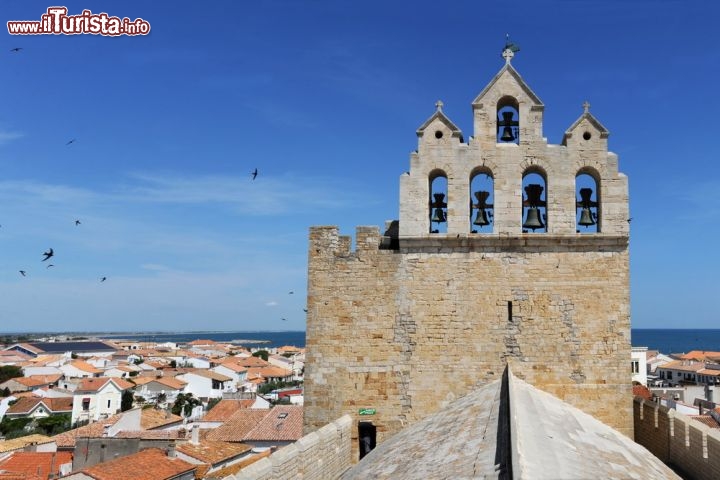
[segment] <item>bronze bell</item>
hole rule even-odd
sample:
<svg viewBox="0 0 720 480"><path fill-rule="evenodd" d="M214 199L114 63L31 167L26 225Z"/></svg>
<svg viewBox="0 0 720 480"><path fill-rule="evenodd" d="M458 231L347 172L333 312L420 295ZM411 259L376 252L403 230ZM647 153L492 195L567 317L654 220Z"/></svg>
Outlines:
<svg viewBox="0 0 720 480"><path fill-rule="evenodd" d="M501 141L506 142L513 142L515 139L514 135L513 135L511 127L507 126L503 128L503 132L501 137Z"/></svg>
<svg viewBox="0 0 720 480"><path fill-rule="evenodd" d="M522 226L525 229L530 229L534 231L535 229L544 228L545 226L542 222L540 215L539 209L536 207L529 207L527 213L526 219Z"/></svg>
<svg viewBox="0 0 720 480"><path fill-rule="evenodd" d="M473 225L482 226L480 227L484 226L489 225L489 221L485 209L478 209L476 217L474 221L473 220Z"/></svg>
<svg viewBox="0 0 720 480"><path fill-rule="evenodd" d="M444 212L441 208L435 208L434 211L433 215L431 219L431 222L436 223L442 223L446 221L445 213Z"/></svg>
<svg viewBox="0 0 720 480"><path fill-rule="evenodd" d="M587 227L595 224L596 223L593 219L592 213L591 212L589 208L585 207L586 208L582 208L580 219L578 222L578 224L587 228Z"/></svg>

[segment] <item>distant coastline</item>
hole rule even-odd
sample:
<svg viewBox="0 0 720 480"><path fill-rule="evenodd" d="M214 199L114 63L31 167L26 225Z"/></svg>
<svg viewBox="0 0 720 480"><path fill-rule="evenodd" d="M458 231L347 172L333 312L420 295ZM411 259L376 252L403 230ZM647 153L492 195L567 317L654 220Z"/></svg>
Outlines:
<svg viewBox="0 0 720 480"><path fill-rule="evenodd" d="M694 350L707 351L720 351L720 329L647 329L633 328L631 332L631 340L632 346L639 347L647 347L651 350L658 350L663 353L667 354L674 353L686 353Z"/></svg>

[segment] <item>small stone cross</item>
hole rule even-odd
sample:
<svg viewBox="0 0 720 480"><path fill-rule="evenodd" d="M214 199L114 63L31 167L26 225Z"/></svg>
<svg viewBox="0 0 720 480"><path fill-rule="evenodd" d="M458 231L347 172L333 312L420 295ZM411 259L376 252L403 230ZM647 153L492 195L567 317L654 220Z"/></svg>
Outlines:
<svg viewBox="0 0 720 480"><path fill-rule="evenodd" d="M438 100L435 104L437 111L441 112L444 105L442 101L440 100Z"/></svg>
<svg viewBox="0 0 720 480"><path fill-rule="evenodd" d="M584 110L584 113L589 113L590 106L591 106L589 102L587 101L585 101L582 106L583 106Z"/></svg>
<svg viewBox="0 0 720 480"><path fill-rule="evenodd" d="M505 59L506 60L506 64L510 64L511 59L514 57L514 53L511 49L507 48L503 51L502 55Z"/></svg>

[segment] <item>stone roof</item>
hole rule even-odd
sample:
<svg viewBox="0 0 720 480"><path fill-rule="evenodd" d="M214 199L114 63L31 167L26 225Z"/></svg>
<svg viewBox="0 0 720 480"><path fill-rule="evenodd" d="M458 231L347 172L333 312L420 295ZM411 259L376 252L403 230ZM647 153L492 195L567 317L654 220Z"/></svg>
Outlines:
<svg viewBox="0 0 720 480"><path fill-rule="evenodd" d="M122 417L122 413L113 415L101 421L91 423L87 425L61 433L52 437L52 439L56 441L58 448L75 448L77 438L82 437L102 437L106 425L114 425Z"/></svg>
<svg viewBox="0 0 720 480"><path fill-rule="evenodd" d="M6 414L27 414L31 412L42 403L50 413L67 413L72 411L73 403L73 397L44 398L31 397L25 397L20 399L7 410Z"/></svg>
<svg viewBox="0 0 720 480"><path fill-rule="evenodd" d="M196 466L181 459L168 457L164 452L156 448L150 448L145 450L86 468L80 471L97 480L163 480L173 478L181 474L195 470Z"/></svg>
<svg viewBox="0 0 720 480"><path fill-rule="evenodd" d="M473 478L526 478L556 480L569 479L680 479L675 473L643 447L589 415L551 395L528 384L508 372L503 380L493 382L455 401L440 411L408 427L381 444L342 476L342 480L360 479Z"/></svg>

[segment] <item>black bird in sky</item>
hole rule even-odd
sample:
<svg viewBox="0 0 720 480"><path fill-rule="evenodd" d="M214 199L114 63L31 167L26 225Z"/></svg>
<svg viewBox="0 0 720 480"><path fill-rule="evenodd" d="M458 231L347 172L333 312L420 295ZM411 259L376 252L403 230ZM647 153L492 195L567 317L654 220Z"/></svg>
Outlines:
<svg viewBox="0 0 720 480"><path fill-rule="evenodd" d="M251 171L252 180L256 180L254 179L256 178L258 174L258 170L256 167L252 173Z"/></svg>
<svg viewBox="0 0 720 480"><path fill-rule="evenodd" d="M16 47L9 50L12 52L19 52L24 49L23 48L23 47Z"/></svg>
<svg viewBox="0 0 720 480"><path fill-rule="evenodd" d="M81 223L80 221L76 219L74 223L75 223L76 226L80 225Z"/></svg>
<svg viewBox="0 0 720 480"><path fill-rule="evenodd" d="M43 255L46 257L41 260L44 261L45 261L54 256L54 252L52 248L51 247L48 251L43 253Z"/></svg>
<svg viewBox="0 0 720 480"><path fill-rule="evenodd" d="M309 311L307 310L309 309L305 308L302 310L306 313Z"/></svg>
<svg viewBox="0 0 720 480"><path fill-rule="evenodd" d="M105 281L106 279L106 277L102 277L100 280L101 283Z"/></svg>
<svg viewBox="0 0 720 480"><path fill-rule="evenodd" d="M76 140L74 137L73 139L72 139L66 143L66 146L71 144L77 141Z"/></svg>
<svg viewBox="0 0 720 480"><path fill-rule="evenodd" d="M282 321L287 321L286 318L281 318Z"/></svg>
<svg viewBox="0 0 720 480"><path fill-rule="evenodd" d="M46 269L52 267L54 267L54 264L48 264L46 268Z"/></svg>
<svg viewBox="0 0 720 480"><path fill-rule="evenodd" d="M26 271L22 270L19 270L19 272L24 278L26 275Z"/></svg>
<svg viewBox="0 0 720 480"><path fill-rule="evenodd" d="M289 294L294 294L294 291L289 291Z"/></svg>

